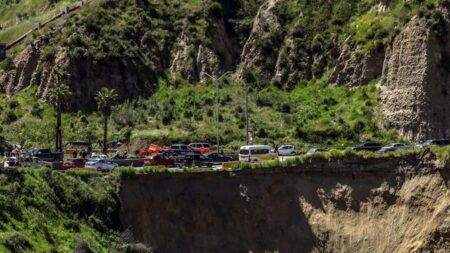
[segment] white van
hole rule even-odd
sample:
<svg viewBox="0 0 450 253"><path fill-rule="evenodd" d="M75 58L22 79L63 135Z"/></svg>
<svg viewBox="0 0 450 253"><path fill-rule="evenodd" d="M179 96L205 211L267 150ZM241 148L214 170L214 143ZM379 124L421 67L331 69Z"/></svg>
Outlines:
<svg viewBox="0 0 450 253"><path fill-rule="evenodd" d="M244 162L259 162L271 160L276 160L278 159L278 155L275 151L273 147L266 145L253 145L249 146L243 146L240 148L239 157L239 161Z"/></svg>

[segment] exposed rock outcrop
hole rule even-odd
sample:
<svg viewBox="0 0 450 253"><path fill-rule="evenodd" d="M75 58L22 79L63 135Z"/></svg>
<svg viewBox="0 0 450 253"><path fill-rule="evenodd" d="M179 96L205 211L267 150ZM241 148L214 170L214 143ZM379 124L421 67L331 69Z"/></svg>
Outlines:
<svg viewBox="0 0 450 253"><path fill-rule="evenodd" d="M347 42L342 47L341 52L336 65L328 81L329 85L336 86L345 84L352 87L364 85L376 78L381 76L382 72L385 55L385 51L384 46L381 45L370 50L367 54L363 54L359 48L353 49Z"/></svg>
<svg viewBox="0 0 450 253"><path fill-rule="evenodd" d="M245 72L254 68L258 70L259 78L262 80L269 80L274 76L277 57L278 55L278 48L280 48L283 40L280 35L282 28L278 20L277 16L273 13L273 9L280 0L267 0L260 8L254 21L251 33L243 48L241 55L241 65L238 70L237 77L242 78Z"/></svg>
<svg viewBox="0 0 450 253"><path fill-rule="evenodd" d="M450 47L448 43L450 39L448 35L444 37L437 37L425 19L417 17L411 20L397 37L387 51L382 78L380 85L381 91L380 97L381 111L387 122L387 126L398 130L402 136L415 140L421 140L425 138L436 138L450 136Z"/></svg>
<svg viewBox="0 0 450 253"><path fill-rule="evenodd" d="M37 86L37 97L45 99L50 89L58 84L55 74L56 69L64 69L69 75L68 84L73 93L72 100L68 103L70 108L75 110L83 108L95 108L93 99L97 91L102 87L114 88L119 95L119 99L123 100L127 98L135 98L151 93L153 89L151 79L134 74L140 71L131 65L125 67L123 62L116 60L109 61L108 64L94 64L90 59L83 59L73 60L67 48L63 47L55 47L52 52L45 53L45 47L48 43L45 38L36 41L27 46L27 48L16 57L13 63L14 66L9 70L0 72L0 89L7 94L11 95L35 85Z"/></svg>
<svg viewBox="0 0 450 253"><path fill-rule="evenodd" d="M209 43L203 43L203 44L193 40L192 36L187 30L182 33L178 40L175 51L174 59L170 68L171 73L174 77L178 72L184 78L190 82L207 82L208 78L206 74L218 76L221 74L234 68L237 60L239 50L236 43L234 41L227 33L223 19L215 19L215 20L208 29L206 37L212 41Z"/></svg>
<svg viewBox="0 0 450 253"><path fill-rule="evenodd" d="M312 58L311 54L302 48L300 48L301 43L296 43L294 38L291 37L287 39L278 56L275 68L275 74L274 79L278 82L289 88L294 87L299 81L303 80L307 80L311 79L312 75L311 70L311 66L314 59Z"/></svg>

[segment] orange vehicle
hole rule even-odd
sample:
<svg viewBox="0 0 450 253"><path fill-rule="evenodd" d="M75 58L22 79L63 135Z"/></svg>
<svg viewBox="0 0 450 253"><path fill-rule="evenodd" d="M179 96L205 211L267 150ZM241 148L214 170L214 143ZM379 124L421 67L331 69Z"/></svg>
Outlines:
<svg viewBox="0 0 450 253"><path fill-rule="evenodd" d="M170 147L166 146L160 146L153 144L151 144L147 149L140 151L139 156L140 158L144 158L148 156L155 155L153 154L158 154L160 151L165 150L170 150Z"/></svg>
<svg viewBox="0 0 450 253"><path fill-rule="evenodd" d="M188 145L191 149L196 150L198 150L201 154L205 154L211 152L211 148L210 144L204 143L192 143Z"/></svg>

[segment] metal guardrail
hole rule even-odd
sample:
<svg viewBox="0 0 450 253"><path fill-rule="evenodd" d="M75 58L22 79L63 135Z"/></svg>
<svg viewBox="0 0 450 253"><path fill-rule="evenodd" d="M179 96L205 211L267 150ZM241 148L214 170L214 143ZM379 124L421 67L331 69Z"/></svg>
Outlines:
<svg viewBox="0 0 450 253"><path fill-rule="evenodd" d="M28 31L10 43L6 44L2 43L0 43L0 61L3 61L6 57L7 50L11 49L12 48L20 43L32 33L37 30L39 30L51 23L77 10L81 9L82 5L89 4L95 0L89 0L85 1L83 0L75 3L75 5L71 7L65 7L56 15L45 21L41 23L36 23L34 28Z"/></svg>

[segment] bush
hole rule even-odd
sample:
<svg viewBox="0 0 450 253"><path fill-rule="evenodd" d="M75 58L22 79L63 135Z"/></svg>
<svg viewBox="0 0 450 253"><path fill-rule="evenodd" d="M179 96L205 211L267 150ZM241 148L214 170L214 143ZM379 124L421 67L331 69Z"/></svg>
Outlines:
<svg viewBox="0 0 450 253"><path fill-rule="evenodd" d="M14 232L6 237L4 240L4 243L5 247L15 253L21 253L26 251L32 249L32 247L31 243L26 236L18 232Z"/></svg>
<svg viewBox="0 0 450 253"><path fill-rule="evenodd" d="M2 122L4 124L10 124L16 121L17 121L18 118L14 111L7 111L7 112L4 116Z"/></svg>
<svg viewBox="0 0 450 253"><path fill-rule="evenodd" d="M18 101L16 100L11 100L8 104L9 109L13 110L18 109L20 105Z"/></svg>

